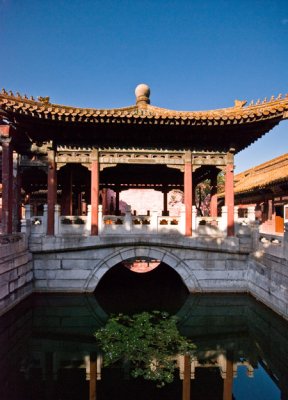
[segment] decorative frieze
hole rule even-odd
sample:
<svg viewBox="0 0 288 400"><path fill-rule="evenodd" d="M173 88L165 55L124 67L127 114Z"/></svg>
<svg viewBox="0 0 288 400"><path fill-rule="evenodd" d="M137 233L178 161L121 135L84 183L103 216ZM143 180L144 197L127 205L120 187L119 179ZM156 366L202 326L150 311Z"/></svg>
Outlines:
<svg viewBox="0 0 288 400"><path fill-rule="evenodd" d="M204 165L224 166L227 164L227 155L224 153L219 154L217 153L200 153L196 154L192 154L192 164L201 166Z"/></svg>
<svg viewBox="0 0 288 400"><path fill-rule="evenodd" d="M183 172L184 164L187 155L187 151L167 151L165 150L151 151L144 149L102 149L73 147L69 146L70 147L58 147L56 156L57 170L68 163L79 163L89 169L94 154L97 149L98 153L98 157L101 170L121 164L151 164L166 165L167 167L176 168ZM205 152L201 153L194 153L189 151L191 162L195 167L205 165L224 166L228 163L227 154L223 153L209 153Z"/></svg>

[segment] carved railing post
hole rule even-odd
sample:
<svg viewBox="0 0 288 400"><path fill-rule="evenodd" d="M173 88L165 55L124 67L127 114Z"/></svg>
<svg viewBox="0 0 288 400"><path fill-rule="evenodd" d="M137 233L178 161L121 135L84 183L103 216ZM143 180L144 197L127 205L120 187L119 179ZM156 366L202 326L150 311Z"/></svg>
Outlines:
<svg viewBox="0 0 288 400"><path fill-rule="evenodd" d="M54 234L57 235L59 234L60 228L60 220L61 206L57 204L56 204L54 208Z"/></svg>
<svg viewBox="0 0 288 400"><path fill-rule="evenodd" d="M85 233L88 235L92 234L91 233L91 205L90 203L87 207L87 216L85 228Z"/></svg>
<svg viewBox="0 0 288 400"><path fill-rule="evenodd" d="M102 205L99 205L98 208L98 234L101 234L103 230L103 209Z"/></svg>
<svg viewBox="0 0 288 400"><path fill-rule="evenodd" d="M127 205L124 220L124 226L125 230L129 233L131 233L132 229L132 223L131 206L129 205Z"/></svg>
<svg viewBox="0 0 288 400"><path fill-rule="evenodd" d="M158 231L158 210L152 210L151 217L151 228L153 233L157 233Z"/></svg>
<svg viewBox="0 0 288 400"><path fill-rule="evenodd" d="M222 206L221 209L221 218L220 227L221 231L225 234L227 234L227 227L228 217L227 219L228 210L227 206Z"/></svg>

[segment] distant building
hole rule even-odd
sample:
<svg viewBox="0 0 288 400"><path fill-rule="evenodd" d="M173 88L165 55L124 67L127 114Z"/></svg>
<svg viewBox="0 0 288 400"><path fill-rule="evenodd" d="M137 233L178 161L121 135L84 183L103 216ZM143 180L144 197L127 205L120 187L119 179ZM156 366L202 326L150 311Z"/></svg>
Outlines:
<svg viewBox="0 0 288 400"><path fill-rule="evenodd" d="M288 205L288 153L281 156L254 167L236 175L234 179L234 192L235 206L238 206L239 217L246 217L248 207L255 207L255 214L256 218L261 224L261 230L267 232L277 232L282 233L284 226L284 205Z"/></svg>

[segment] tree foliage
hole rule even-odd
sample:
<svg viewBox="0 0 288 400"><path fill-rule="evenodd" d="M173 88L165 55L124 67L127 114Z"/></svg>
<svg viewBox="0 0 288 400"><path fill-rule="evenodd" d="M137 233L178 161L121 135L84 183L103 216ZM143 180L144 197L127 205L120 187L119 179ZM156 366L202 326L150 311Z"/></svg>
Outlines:
<svg viewBox="0 0 288 400"><path fill-rule="evenodd" d="M158 387L160 387L173 381L176 364L175 357L180 354L182 355L191 353L195 349L195 345L180 334L177 328L177 318L166 313L158 311L154 311L150 313L145 312L131 316L120 314L109 319L105 327L99 329L95 334L95 336L103 352L104 358L104 366L109 366L121 360L130 365L130 372L133 377L142 377L147 380L155 381Z"/></svg>

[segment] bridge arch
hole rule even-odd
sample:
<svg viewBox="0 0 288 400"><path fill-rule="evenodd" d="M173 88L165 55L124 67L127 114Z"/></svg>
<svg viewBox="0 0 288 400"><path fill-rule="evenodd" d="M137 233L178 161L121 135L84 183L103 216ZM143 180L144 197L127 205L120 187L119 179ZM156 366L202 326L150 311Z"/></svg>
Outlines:
<svg viewBox="0 0 288 400"><path fill-rule="evenodd" d="M89 275L85 283L85 292L94 292L103 275L114 266L124 261L134 258L147 258L156 259L166 264L177 272L190 292L201 291L200 285L195 275L189 266L175 254L174 254L169 250L151 246L130 246L128 247L114 248L112 252L98 262Z"/></svg>

